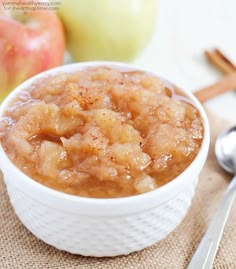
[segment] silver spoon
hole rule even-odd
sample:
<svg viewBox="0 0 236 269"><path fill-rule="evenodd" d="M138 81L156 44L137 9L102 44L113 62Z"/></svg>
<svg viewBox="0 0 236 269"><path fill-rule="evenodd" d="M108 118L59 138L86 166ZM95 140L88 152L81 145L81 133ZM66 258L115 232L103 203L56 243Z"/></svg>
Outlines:
<svg viewBox="0 0 236 269"><path fill-rule="evenodd" d="M228 187L223 199L206 232L200 243L187 268L188 269L208 269L212 268L214 260L223 232L227 219L235 197L236 191L236 175L234 176L232 180ZM215 148L215 152L218 162L224 169L230 173L236 174L236 132L236 127L232 127L219 135L216 141Z"/></svg>

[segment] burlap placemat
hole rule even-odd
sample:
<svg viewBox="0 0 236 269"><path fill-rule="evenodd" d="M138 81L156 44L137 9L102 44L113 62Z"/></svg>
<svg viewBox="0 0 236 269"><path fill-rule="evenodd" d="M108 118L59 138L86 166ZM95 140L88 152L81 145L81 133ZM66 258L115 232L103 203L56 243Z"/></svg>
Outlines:
<svg viewBox="0 0 236 269"><path fill-rule="evenodd" d="M47 245L33 236L20 222L17 218L10 204L2 178L0 180L0 269L49 269L53 268L62 269L76 269L80 268L89 269L95 268L106 269L110 268L119 269L127 268L128 269L166 269L185 268L200 241L223 194L231 177L220 169L216 162L214 155L214 142L217 134L225 127L230 125L225 122L209 115L211 126L211 145L208 160L200 176L200 179L192 205L187 215L181 224L166 238L153 246L142 251L125 256L110 258L91 258L74 255L60 251ZM236 202L232 209L217 255L214 265L216 269L236 268Z"/></svg>

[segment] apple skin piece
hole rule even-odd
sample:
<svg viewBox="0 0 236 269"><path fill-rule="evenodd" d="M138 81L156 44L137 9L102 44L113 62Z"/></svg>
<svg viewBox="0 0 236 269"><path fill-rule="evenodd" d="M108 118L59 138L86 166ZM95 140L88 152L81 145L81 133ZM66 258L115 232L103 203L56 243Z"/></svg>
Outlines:
<svg viewBox="0 0 236 269"><path fill-rule="evenodd" d="M124 61L131 61L140 53L147 44L152 35L155 25L157 0L70 0L61 0L61 5L59 14L65 26L67 41L67 48L71 56L73 61L103 60Z"/></svg>
<svg viewBox="0 0 236 269"><path fill-rule="evenodd" d="M0 102L4 99L7 94L19 84L28 78L40 72L62 64L63 63L65 47L65 36L63 26L57 14L49 10L23 11L17 11L12 9L9 11L4 10L2 3L5 1L0 0ZM22 2L26 0L21 0Z"/></svg>

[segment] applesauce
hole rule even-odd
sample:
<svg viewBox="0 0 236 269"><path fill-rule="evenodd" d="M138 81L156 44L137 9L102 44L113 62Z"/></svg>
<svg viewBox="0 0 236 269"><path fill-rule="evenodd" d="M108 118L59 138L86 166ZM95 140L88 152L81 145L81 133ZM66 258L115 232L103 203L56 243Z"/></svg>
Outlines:
<svg viewBox="0 0 236 269"><path fill-rule="evenodd" d="M86 197L104 198L123 197L139 194L153 190L169 182L186 169L196 156L201 146L204 131L202 121L198 111L182 93L159 78L141 71L129 71L125 72L110 68L102 67L90 67L83 70L71 73L60 73L39 79L28 88L20 92L5 111L0 123L0 136L2 145L8 156L17 167L33 179L48 187L66 193Z"/></svg>

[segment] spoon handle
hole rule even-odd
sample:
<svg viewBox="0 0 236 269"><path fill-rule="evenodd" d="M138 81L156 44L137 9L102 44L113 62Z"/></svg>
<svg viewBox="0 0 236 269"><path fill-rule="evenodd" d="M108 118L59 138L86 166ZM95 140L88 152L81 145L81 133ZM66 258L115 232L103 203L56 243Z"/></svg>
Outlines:
<svg viewBox="0 0 236 269"><path fill-rule="evenodd" d="M213 218L209 226L209 227L201 241L198 247L187 268L188 269L208 269L212 268L215 256L217 252L218 246L221 239L226 222L235 197L236 191L236 174L232 180L223 199L223 200Z"/></svg>

